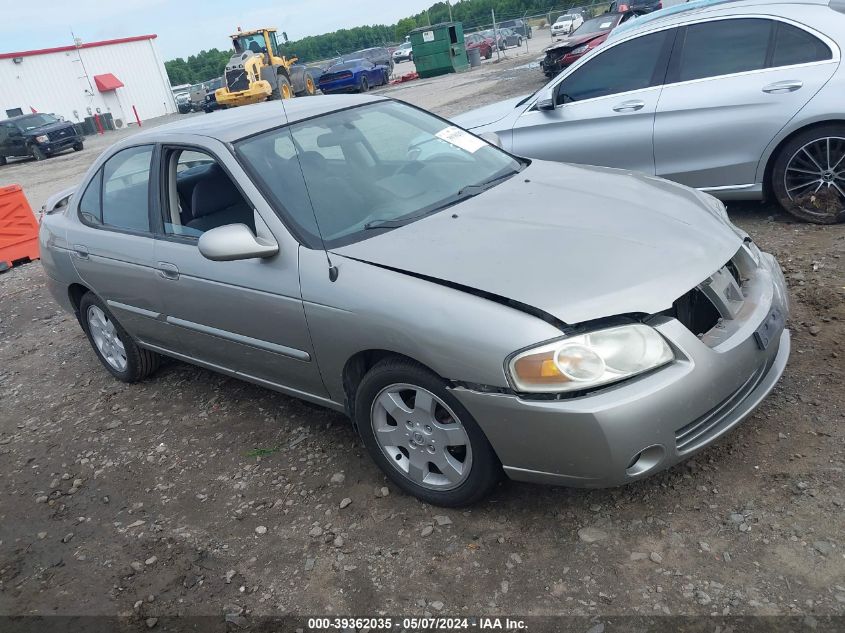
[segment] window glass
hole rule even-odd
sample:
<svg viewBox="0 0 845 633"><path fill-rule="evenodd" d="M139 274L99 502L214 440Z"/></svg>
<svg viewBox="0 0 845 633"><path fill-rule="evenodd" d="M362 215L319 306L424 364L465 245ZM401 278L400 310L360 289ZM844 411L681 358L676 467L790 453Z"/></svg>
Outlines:
<svg viewBox="0 0 845 633"><path fill-rule="evenodd" d="M140 146L121 151L108 160L103 168L102 222L107 226L123 229L149 232L149 182L153 146Z"/></svg>
<svg viewBox="0 0 845 633"><path fill-rule="evenodd" d="M275 200L306 235L307 242L318 244L321 236L329 248L351 243L412 222L426 215L436 213L517 173L524 164L482 140L434 116L398 102L387 101L334 112L241 141L236 147L261 187ZM297 148L298 164L275 154L276 139L288 135ZM321 152L329 148L338 151L344 160L327 160Z"/></svg>
<svg viewBox="0 0 845 633"><path fill-rule="evenodd" d="M100 202L100 198L102 178L102 170L98 170L94 178L91 180L82 197L79 204L79 212L84 221L93 224L102 224L102 211Z"/></svg>
<svg viewBox="0 0 845 633"><path fill-rule="evenodd" d="M600 53L563 80L558 86L557 104L578 101L647 88L652 85L652 79L659 63L666 39L673 31L663 31L638 38L615 46Z"/></svg>
<svg viewBox="0 0 845 633"><path fill-rule="evenodd" d="M163 211L164 232L168 235L196 238L206 231L229 224L243 223L255 232L254 209L245 199L228 174L210 154L201 151L187 150L172 150L168 162L170 166L168 206ZM176 154L175 173L175 188L173 181L173 154Z"/></svg>
<svg viewBox="0 0 845 633"><path fill-rule="evenodd" d="M784 23L778 23L776 40L772 65L777 67L832 59L831 49L823 42L816 37L801 29Z"/></svg>
<svg viewBox="0 0 845 633"><path fill-rule="evenodd" d="M773 23L767 19L743 19L721 20L687 26L679 72L679 81L686 81L766 68L766 60Z"/></svg>

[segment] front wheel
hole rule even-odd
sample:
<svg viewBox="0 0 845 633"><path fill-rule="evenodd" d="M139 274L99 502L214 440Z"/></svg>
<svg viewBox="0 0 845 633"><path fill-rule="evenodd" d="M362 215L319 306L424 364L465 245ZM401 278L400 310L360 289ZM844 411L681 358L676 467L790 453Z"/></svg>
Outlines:
<svg viewBox="0 0 845 633"><path fill-rule="evenodd" d="M77 152L82 150L84 149L84 145L82 141L79 141L73 145L73 150Z"/></svg>
<svg viewBox="0 0 845 633"><path fill-rule="evenodd" d="M518 47L522 47L523 43L522 37L517 40L517 45Z"/></svg>
<svg viewBox="0 0 845 633"><path fill-rule="evenodd" d="M34 145L31 149L31 155L36 161L40 161L45 160L47 156L45 152L40 148Z"/></svg>
<svg viewBox="0 0 845 633"><path fill-rule="evenodd" d="M0 155L0 166L3 166L7 164L7 160L6 156L2 155Z"/></svg>
<svg viewBox="0 0 845 633"><path fill-rule="evenodd" d="M369 83L366 77L367 76L362 76L360 82L359 87L359 91L360 93L364 93L368 92L369 88Z"/></svg>
<svg viewBox="0 0 845 633"><path fill-rule="evenodd" d="M448 390L440 378L419 364L403 359L386 359L375 366L366 374L358 387L355 398L354 413L359 431L371 456L392 482L408 493L426 502L441 506L458 507L476 503L488 495L500 479L501 467L493 450L480 428L470 414Z"/></svg>
<svg viewBox="0 0 845 633"><path fill-rule="evenodd" d="M79 316L82 327L101 363L116 379L129 383L140 381L155 371L160 363L160 356L153 352L140 348L118 322L101 300L90 291L80 299Z"/></svg>
<svg viewBox="0 0 845 633"><path fill-rule="evenodd" d="M293 89L289 80L285 75L279 75L277 79L277 85L276 87L271 95L271 99L289 99L294 97Z"/></svg>
<svg viewBox="0 0 845 633"><path fill-rule="evenodd" d="M811 129L799 134L785 145L778 154L772 172L772 188L780 205L793 216L808 222L820 224L832 224L845 222L845 125L831 124Z"/></svg>

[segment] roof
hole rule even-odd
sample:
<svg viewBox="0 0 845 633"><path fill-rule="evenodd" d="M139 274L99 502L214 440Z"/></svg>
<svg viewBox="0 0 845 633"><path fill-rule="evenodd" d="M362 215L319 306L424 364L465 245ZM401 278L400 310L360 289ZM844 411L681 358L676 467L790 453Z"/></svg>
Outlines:
<svg viewBox="0 0 845 633"><path fill-rule="evenodd" d="M148 34L123 38L83 43L77 46L71 45L58 47L6 53L0 53L0 59L7 59L19 57L24 57L83 49L99 47L119 44L153 39L157 38L157 34Z"/></svg>
<svg viewBox="0 0 845 633"><path fill-rule="evenodd" d="M222 110L210 114L193 116L171 123L145 130L128 138L134 145L139 141L154 141L166 136L183 134L207 136L225 142L233 142L239 139L290 123L294 123L305 119L364 104L385 100L384 98L372 95L317 95L281 101L273 101Z"/></svg>
<svg viewBox="0 0 845 633"><path fill-rule="evenodd" d="M836 10L836 6L841 0L732 0L693 0L686 3L664 8L641 16L620 25L613 30L607 41L613 41L624 35L646 30L653 26L670 25L686 20L690 16L707 13L715 13L724 10L761 7L764 14L778 7L784 7L792 5L801 6L830 6Z"/></svg>
<svg viewBox="0 0 845 633"><path fill-rule="evenodd" d="M99 92L104 92L111 91L124 86L124 85L113 73L104 73L106 74L95 75L93 77L96 86Z"/></svg>

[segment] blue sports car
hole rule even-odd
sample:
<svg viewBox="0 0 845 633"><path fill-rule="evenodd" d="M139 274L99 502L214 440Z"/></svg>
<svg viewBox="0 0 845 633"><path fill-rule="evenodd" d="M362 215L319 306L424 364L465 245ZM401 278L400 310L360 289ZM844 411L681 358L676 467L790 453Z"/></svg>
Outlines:
<svg viewBox="0 0 845 633"><path fill-rule="evenodd" d="M373 86L385 85L389 82L390 72L389 67L382 65L376 65L369 61L362 59L356 59L342 61L328 68L319 80L319 88L325 94L357 92L366 92Z"/></svg>

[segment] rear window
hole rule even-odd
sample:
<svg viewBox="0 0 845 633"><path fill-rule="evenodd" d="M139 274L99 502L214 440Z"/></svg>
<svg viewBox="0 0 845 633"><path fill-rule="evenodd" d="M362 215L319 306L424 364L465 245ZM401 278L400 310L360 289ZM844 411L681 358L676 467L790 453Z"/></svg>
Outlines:
<svg viewBox="0 0 845 633"><path fill-rule="evenodd" d="M797 27L783 23L778 23L772 65L776 67L820 61L832 59L832 52L826 44L813 35Z"/></svg>

